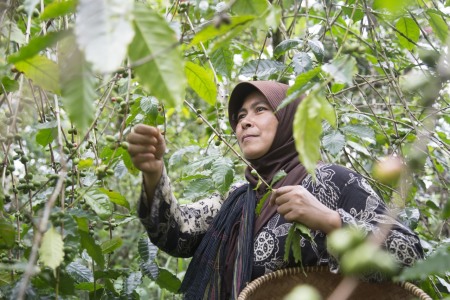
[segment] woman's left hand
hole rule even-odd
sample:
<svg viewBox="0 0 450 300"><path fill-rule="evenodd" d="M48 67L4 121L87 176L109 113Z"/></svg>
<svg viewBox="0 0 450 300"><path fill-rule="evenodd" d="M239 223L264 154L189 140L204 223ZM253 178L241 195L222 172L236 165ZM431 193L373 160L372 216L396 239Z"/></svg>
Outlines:
<svg viewBox="0 0 450 300"><path fill-rule="evenodd" d="M280 214L289 222L296 222L301 223L313 230L320 230L326 233L329 233L334 230L341 227L341 221L339 213L329 208L323 204L305 188L299 185L293 186L283 186L273 191L270 200L270 205L278 205L277 212Z"/></svg>

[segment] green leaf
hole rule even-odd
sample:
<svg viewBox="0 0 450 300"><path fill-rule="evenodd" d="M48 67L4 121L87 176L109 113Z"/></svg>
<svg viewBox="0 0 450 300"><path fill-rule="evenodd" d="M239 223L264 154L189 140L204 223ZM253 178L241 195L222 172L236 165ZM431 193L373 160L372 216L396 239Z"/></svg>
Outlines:
<svg viewBox="0 0 450 300"><path fill-rule="evenodd" d="M342 132L353 135L357 137L364 138L368 138L374 140L375 138L375 133L373 129L367 126L363 125L356 124L354 125L348 125L341 127Z"/></svg>
<svg viewBox="0 0 450 300"><path fill-rule="evenodd" d="M311 88L314 83L315 78L320 74L321 67L317 67L309 71L301 74L297 76L295 81L293 85L289 87L287 92L287 96L278 107L277 110L279 110L286 106L296 99L301 95Z"/></svg>
<svg viewBox="0 0 450 300"><path fill-rule="evenodd" d="M392 14L397 15L402 13L404 8L408 7L408 5L410 1L406 0L399 0L395 1L387 0L374 0L373 3L373 9L378 10L387 10L392 13Z"/></svg>
<svg viewBox="0 0 450 300"><path fill-rule="evenodd" d="M334 59L332 63L323 65L321 69L328 73L333 77L336 82L341 83L345 83L351 85L352 83L352 79L354 75L357 71L356 65L356 61L352 56L344 55Z"/></svg>
<svg viewBox="0 0 450 300"><path fill-rule="evenodd" d="M33 81L33 83L39 86L45 90L51 91L55 93L59 93L60 89L59 84L59 72L57 64L53 61L43 56L34 56L34 57L19 61L14 65L19 71L24 73L27 77Z"/></svg>
<svg viewBox="0 0 450 300"><path fill-rule="evenodd" d="M396 29L400 32L395 32L399 40L400 45L409 50L411 50L415 47L416 43L419 39L420 35L420 30L418 26L415 21L411 18L403 17L398 20L396 24Z"/></svg>
<svg viewBox="0 0 450 300"><path fill-rule="evenodd" d="M77 261L75 261L66 266L66 270L69 275L74 279L76 283L87 282L93 282L94 278L91 270Z"/></svg>
<svg viewBox="0 0 450 300"><path fill-rule="evenodd" d="M308 44L312 51L316 57L318 61L322 61L325 53L324 47L321 41L317 40L308 40Z"/></svg>
<svg viewBox="0 0 450 300"><path fill-rule="evenodd" d="M259 78L266 77L279 72L283 71L286 67L283 63L276 61L268 59L262 59L258 60L253 60L246 63L241 70L239 74L248 77L253 77L255 76Z"/></svg>
<svg viewBox="0 0 450 300"><path fill-rule="evenodd" d="M200 147L198 146L188 146L186 147L175 151L169 159L169 166L172 167L177 166L183 162L183 158L186 154L191 153L198 153L200 149Z"/></svg>
<svg viewBox="0 0 450 300"><path fill-rule="evenodd" d="M127 296L131 296L136 289L142 282L142 273L140 272L133 272L124 280L123 285L122 294L124 294Z"/></svg>
<svg viewBox="0 0 450 300"><path fill-rule="evenodd" d="M75 26L75 32L77 39L77 43L85 55L86 60L93 64L94 69L103 73L109 73L118 69L126 56L127 52L127 48L134 35L134 31L131 23L132 19L133 1L131 0L116 1L110 0L95 1L87 0L79 0L77 11L77 16Z"/></svg>
<svg viewBox="0 0 450 300"><path fill-rule="evenodd" d="M93 292L97 290L101 289L105 286L103 284L91 282L81 282L83 283L76 284L75 287L77 290L81 290L86 291Z"/></svg>
<svg viewBox="0 0 450 300"><path fill-rule="evenodd" d="M180 105L184 97L186 82L184 74L184 64L181 58L181 54L177 46L178 42L174 32L168 25L165 19L155 12L140 4L136 4L134 15L135 36L129 47L129 55L133 64L138 66L135 69L140 83L154 96L161 100L166 100L171 106Z"/></svg>
<svg viewBox="0 0 450 300"><path fill-rule="evenodd" d="M102 253L104 254L108 254L121 247L123 243L122 238L118 237L114 237L111 239L106 241L101 244Z"/></svg>
<svg viewBox="0 0 450 300"><path fill-rule="evenodd" d="M308 95L300 104L297 108L296 114L295 114L293 127L294 133L293 132L296 148L299 154L299 158L309 173L314 174L314 171L316 164L320 158L320 136L322 132L321 117L321 111L322 107L320 99L314 91Z"/></svg>
<svg viewBox="0 0 450 300"><path fill-rule="evenodd" d="M332 132L324 136L322 140L323 145L326 151L327 150L333 156L338 154L342 149L345 145L346 141L345 137L341 132L337 130L333 130Z"/></svg>
<svg viewBox="0 0 450 300"><path fill-rule="evenodd" d="M58 131L57 126L57 122L55 121L51 121L53 122L49 122L37 125L36 128L38 131L36 135L36 139L35 139L38 144L44 147L51 143L57 135Z"/></svg>
<svg viewBox="0 0 450 300"><path fill-rule="evenodd" d="M446 23L443 19L442 17L436 10L432 9L428 9L426 12L429 17L429 22L434 32L439 39L444 43L445 43L447 38L449 29Z"/></svg>
<svg viewBox="0 0 450 300"><path fill-rule="evenodd" d="M227 77L227 78L231 78L231 73L234 65L233 54L229 49L225 48L219 48L211 54L211 61L213 64L217 73Z"/></svg>
<svg viewBox="0 0 450 300"><path fill-rule="evenodd" d="M118 192L113 191L105 189L106 188L100 188L99 191L108 196L111 202L124 207L130 210L130 205L127 199L122 195Z"/></svg>
<svg viewBox="0 0 450 300"><path fill-rule="evenodd" d="M290 228L286 239L285 246L284 260L289 262L289 257L290 251L292 251L295 263L300 263L303 269L302 261L301 248L300 242L301 240L301 235L296 232L295 222Z"/></svg>
<svg viewBox="0 0 450 300"><path fill-rule="evenodd" d="M12 283L12 280L11 275L9 271L0 271L0 287L8 285Z"/></svg>
<svg viewBox="0 0 450 300"><path fill-rule="evenodd" d="M60 233L56 231L54 227L52 227L46 231L42 238L41 245L39 249L39 259L45 266L50 267L54 272L61 263L64 259L64 245L62 237Z"/></svg>
<svg viewBox="0 0 450 300"><path fill-rule="evenodd" d="M345 15L349 17L350 18L352 18L353 22L357 22L363 19L364 15L364 11L361 9L352 7L348 7L342 6L341 8Z"/></svg>
<svg viewBox="0 0 450 300"><path fill-rule="evenodd" d="M259 16L263 14L269 7L270 5L268 1L266 0L238 0L233 3L231 9L235 14L240 15L252 15Z"/></svg>
<svg viewBox="0 0 450 300"><path fill-rule="evenodd" d="M271 184L270 182L271 186L272 186L276 184L276 183L288 175L287 174L284 170L279 170L273 177Z"/></svg>
<svg viewBox="0 0 450 300"><path fill-rule="evenodd" d="M10 223L3 219L0 219L0 249L8 249L13 247L15 243L15 230L14 226Z"/></svg>
<svg viewBox="0 0 450 300"><path fill-rule="evenodd" d="M214 185L213 181L209 178L199 178L201 179L196 179L191 181L185 190L183 195L188 199L196 199L207 195L210 190Z"/></svg>
<svg viewBox="0 0 450 300"><path fill-rule="evenodd" d="M295 48L300 44L302 43L302 40L298 39L290 39L280 42L275 48L273 54L274 57L277 58L284 54L291 49Z"/></svg>
<svg viewBox="0 0 450 300"><path fill-rule="evenodd" d="M194 37L191 42L190 47L194 46L202 42L216 38L219 40L219 43L224 44L225 42L238 34L248 27L255 18L255 16L238 16L234 17L230 17L230 24L223 24L217 28L212 22L197 33Z"/></svg>
<svg viewBox="0 0 450 300"><path fill-rule="evenodd" d="M185 72L189 86L204 100L210 105L214 105L216 101L217 93L217 89L216 85L214 81L214 77L213 72L189 61L185 64Z"/></svg>
<svg viewBox="0 0 450 300"><path fill-rule="evenodd" d="M91 189L84 193L83 198L86 202L100 218L105 219L109 218L111 216L112 212L111 201L110 203L109 197L105 194L98 190Z"/></svg>
<svg viewBox="0 0 450 300"><path fill-rule="evenodd" d="M36 6L39 2L39 0L24 0L23 3L25 11L29 17L30 16L31 16Z"/></svg>
<svg viewBox="0 0 450 300"><path fill-rule="evenodd" d="M140 258L139 265L144 275L148 276L154 280L158 279L159 273L159 268L155 261L156 256L159 249L153 244L151 242L148 237L141 237L138 242L138 251Z"/></svg>
<svg viewBox="0 0 450 300"><path fill-rule="evenodd" d="M234 177L234 165L231 159L222 157L220 159L214 160L211 167L212 173L212 179L214 182L216 187L221 194L225 194L229 189Z"/></svg>
<svg viewBox="0 0 450 300"><path fill-rule="evenodd" d="M16 63L33 57L40 52L53 45L67 35L67 31L60 31L58 32L50 32L44 36L38 36L31 39L29 43L18 51L8 57L8 63Z"/></svg>
<svg viewBox="0 0 450 300"><path fill-rule="evenodd" d="M15 80L8 78L10 77L5 76L1 79L1 83L3 86L5 91L8 92L13 92L18 90L19 88L19 83ZM0 89L0 94L3 93L3 88L1 91Z"/></svg>
<svg viewBox="0 0 450 300"><path fill-rule="evenodd" d="M292 61L296 75L304 73L312 69L312 60L310 56L306 53L304 52L300 52L295 54Z"/></svg>
<svg viewBox="0 0 450 300"><path fill-rule="evenodd" d="M173 293L178 293L181 283L180 279L169 271L163 268L160 268L159 271L160 273L156 281L159 287L163 288Z"/></svg>
<svg viewBox="0 0 450 300"><path fill-rule="evenodd" d="M2 26L0 29L1 34L4 36L9 38L9 40L15 42L20 45L26 44L26 37L25 35L17 25L16 23L12 22L5 22L5 26Z"/></svg>
<svg viewBox="0 0 450 300"><path fill-rule="evenodd" d="M220 156L216 155L211 155L209 156L205 156L198 159L190 163L184 168L184 172L191 175L197 172L201 169L203 168L207 168L216 160L220 158Z"/></svg>
<svg viewBox="0 0 450 300"><path fill-rule="evenodd" d="M68 1L57 2L53 2L46 5L44 10L40 17L41 20L46 20L61 17L66 15L75 13L76 7L76 6L78 2L77 0L66 0Z"/></svg>
<svg viewBox="0 0 450 300"><path fill-rule="evenodd" d="M257 207L256 205L255 212L258 217L259 216L264 205L268 199L269 195L273 192L271 191L267 191L263 196L258 202Z"/></svg>
<svg viewBox="0 0 450 300"><path fill-rule="evenodd" d="M83 249L85 249L91 258L97 263L100 268L104 268L105 262L101 247L97 244L96 243L94 239L86 232L81 230L79 231L80 237L81 245Z"/></svg>
<svg viewBox="0 0 450 300"><path fill-rule="evenodd" d="M59 60L61 76L62 96L64 107L68 114L70 119L78 130L82 132L88 128L94 119L94 101L97 97L94 89L95 79L84 59L81 53L76 46L73 36L66 39L59 44Z"/></svg>

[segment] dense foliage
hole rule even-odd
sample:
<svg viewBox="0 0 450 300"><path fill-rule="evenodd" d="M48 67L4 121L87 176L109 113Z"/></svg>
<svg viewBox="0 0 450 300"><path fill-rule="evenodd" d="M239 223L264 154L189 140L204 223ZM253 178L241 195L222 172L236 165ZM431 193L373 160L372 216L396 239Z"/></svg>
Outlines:
<svg viewBox="0 0 450 300"><path fill-rule="evenodd" d="M238 155L236 142L226 120L227 97L233 86L241 79L271 79L291 83L287 102L304 93L308 94L297 111L294 128L297 147L302 161L310 171L319 160L339 163L355 169L367 178L406 224L418 232L425 248L427 259L397 276L396 280L414 280L434 298L450 296L449 182L450 178L449 28L450 0L348 0L344 1L258 0L240 0L225 2L210 0L173 1L91 0L7 0L0 3L0 180L0 298L126 299L173 298L189 260L173 258L157 250L148 240L136 216L141 179L127 152L126 135L135 123L143 123L159 127L165 132L168 148L166 164L181 203L193 201L212 192L225 193L233 182L241 180L246 163Z"/></svg>

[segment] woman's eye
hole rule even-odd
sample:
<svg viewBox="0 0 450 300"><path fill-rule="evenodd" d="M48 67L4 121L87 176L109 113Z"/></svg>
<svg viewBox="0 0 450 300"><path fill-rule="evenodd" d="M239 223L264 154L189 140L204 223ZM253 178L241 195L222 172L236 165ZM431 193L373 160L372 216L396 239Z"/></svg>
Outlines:
<svg viewBox="0 0 450 300"><path fill-rule="evenodd" d="M245 114L240 114L237 116L237 120L240 120L244 118L245 116Z"/></svg>
<svg viewBox="0 0 450 300"><path fill-rule="evenodd" d="M260 112L268 109L262 106L261 106L256 108L256 112Z"/></svg>

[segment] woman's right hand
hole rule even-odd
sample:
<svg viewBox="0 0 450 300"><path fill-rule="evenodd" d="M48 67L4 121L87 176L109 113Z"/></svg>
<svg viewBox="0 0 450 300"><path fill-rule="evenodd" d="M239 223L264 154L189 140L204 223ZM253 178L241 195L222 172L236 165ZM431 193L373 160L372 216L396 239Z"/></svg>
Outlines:
<svg viewBox="0 0 450 300"><path fill-rule="evenodd" d="M128 151L131 157L131 159L136 168L143 172L144 176L151 178L158 179L161 177L163 165L164 165L163 158L166 148L164 138L159 129L158 128L142 124L137 124L128 135L127 140L129 144Z"/></svg>

